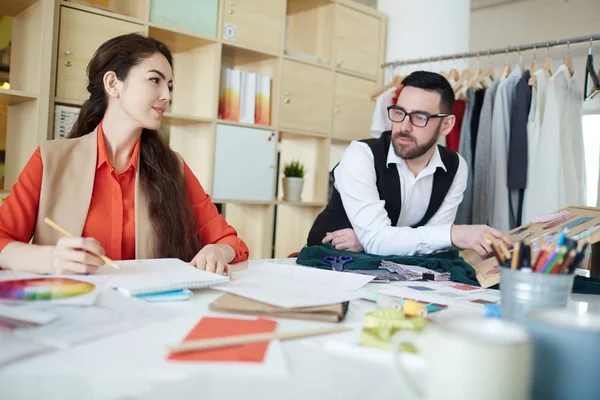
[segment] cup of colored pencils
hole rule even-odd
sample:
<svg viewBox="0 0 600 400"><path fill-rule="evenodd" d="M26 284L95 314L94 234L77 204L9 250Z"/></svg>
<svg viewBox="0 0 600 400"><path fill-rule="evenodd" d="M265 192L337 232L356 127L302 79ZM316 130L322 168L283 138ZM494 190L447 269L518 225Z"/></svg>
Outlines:
<svg viewBox="0 0 600 400"><path fill-rule="evenodd" d="M520 323L524 323L527 313L533 309L548 308L565 308L572 288L575 269L580 265L589 246L589 242L579 247L577 242L566 237L568 231L563 231L555 245L545 244L541 238L539 250L534 256L531 246L523 241L517 242L511 252L506 247L503 243L487 235L486 240L492 249L500 267L501 317Z"/></svg>

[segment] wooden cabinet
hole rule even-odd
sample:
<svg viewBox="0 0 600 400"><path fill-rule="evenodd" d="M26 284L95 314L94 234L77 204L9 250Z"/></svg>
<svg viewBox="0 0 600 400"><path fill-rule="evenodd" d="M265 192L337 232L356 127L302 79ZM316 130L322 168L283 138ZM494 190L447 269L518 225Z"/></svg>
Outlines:
<svg viewBox="0 0 600 400"><path fill-rule="evenodd" d="M56 91L56 97L81 101L88 99L86 68L94 53L101 44L112 37L135 32L144 33L144 27L141 25L66 7L61 7L58 49L58 57Z"/></svg>
<svg viewBox="0 0 600 400"><path fill-rule="evenodd" d="M274 196L275 150L276 144L275 135L273 131L218 124L215 151L215 164L213 184L213 198L218 199L272 202Z"/></svg>
<svg viewBox="0 0 600 400"><path fill-rule="evenodd" d="M340 139L355 140L368 138L373 114L374 104L369 98L369 94L376 89L376 84L372 81L351 76L341 73L336 73L335 81L333 127L332 137Z"/></svg>
<svg viewBox="0 0 600 400"><path fill-rule="evenodd" d="M326 133L330 131L332 112L332 97L333 89L332 74L329 70L292 61L284 60L282 70L282 100L280 125L285 128Z"/></svg>
<svg viewBox="0 0 600 400"><path fill-rule="evenodd" d="M281 53L284 27L285 4L285 0L226 0L224 4L223 24L222 35L225 41L230 42L254 49L274 53Z"/></svg>
<svg viewBox="0 0 600 400"><path fill-rule="evenodd" d="M217 36L217 27L219 4L219 0L179 0L175 1L169 0L150 0L150 22L166 27L172 27L179 30L204 36L214 38Z"/></svg>
<svg viewBox="0 0 600 400"><path fill-rule="evenodd" d="M362 74L372 77L377 77L380 69L381 56L380 55L382 49L380 45L381 30L381 19L344 6L338 5L336 17L335 42L336 54L334 59L335 65L339 69Z"/></svg>

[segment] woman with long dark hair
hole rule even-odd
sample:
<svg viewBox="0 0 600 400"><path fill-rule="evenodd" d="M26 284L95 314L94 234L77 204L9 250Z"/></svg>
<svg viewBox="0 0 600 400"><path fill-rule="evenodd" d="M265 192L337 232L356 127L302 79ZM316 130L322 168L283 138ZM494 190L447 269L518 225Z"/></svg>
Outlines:
<svg viewBox="0 0 600 400"><path fill-rule="evenodd" d="M100 46L88 66L88 90L90 97L83 105L77 120L66 140L48 141L36 149L0 210L0 267L42 273L92 273L104 263L98 255L105 255L114 260L175 257L190 262L198 268L218 273L230 273L229 264L248 259L248 248L218 212L194 175L180 156L170 149L157 131L169 102L172 88L172 55L162 42L137 34L130 34L113 38ZM43 222L48 217L77 236L73 238L65 237Z"/></svg>

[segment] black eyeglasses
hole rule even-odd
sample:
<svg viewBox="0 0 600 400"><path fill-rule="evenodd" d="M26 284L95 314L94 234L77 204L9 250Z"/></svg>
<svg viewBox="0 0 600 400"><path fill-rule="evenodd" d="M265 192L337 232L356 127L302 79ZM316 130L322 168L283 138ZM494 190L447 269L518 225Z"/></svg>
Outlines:
<svg viewBox="0 0 600 400"><path fill-rule="evenodd" d="M402 108L396 105L391 106L387 107L389 119L394 122L402 122L408 115L412 124L417 127L423 127L427 126L429 119L434 118L439 118L446 117L452 114L444 113L431 115L427 113L421 112L413 112L409 113Z"/></svg>

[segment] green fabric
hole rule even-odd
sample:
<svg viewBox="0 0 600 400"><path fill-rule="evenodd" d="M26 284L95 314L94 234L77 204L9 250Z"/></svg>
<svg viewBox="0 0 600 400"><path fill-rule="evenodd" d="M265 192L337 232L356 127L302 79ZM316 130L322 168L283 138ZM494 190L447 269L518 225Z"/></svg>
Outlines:
<svg viewBox="0 0 600 400"><path fill-rule="evenodd" d="M378 269L382 260L390 261L401 264L410 265L416 265L430 269L437 272L449 272L452 281L478 286L480 286L476 279L476 273L472 266L459 257L457 250L450 250L436 253L431 255L415 256L382 256L370 254L362 252L359 253L337 250L329 243L322 245L306 247L301 250L296 262L301 265L316 267L323 269L331 269L331 265L324 261L324 257L331 256L337 257L344 256L352 256L352 262L345 264L345 268L349 270L369 270Z"/></svg>
<svg viewBox="0 0 600 400"><path fill-rule="evenodd" d="M451 281L480 286L476 278L476 273L472 266L459 257L457 250L450 250L436 253L431 255L415 256L380 256L362 252L358 253L338 250L328 243L323 245L306 247L301 250L296 262L301 265L316 267L330 270L332 266L323 260L327 256L351 256L353 261L344 265L347 270L361 270L378 269L381 261L385 260L407 265L416 265L440 272L450 272ZM580 276L575 276L572 292L578 294L589 294L600 295L600 278L587 278ZM495 285L489 289L499 289L499 285Z"/></svg>

